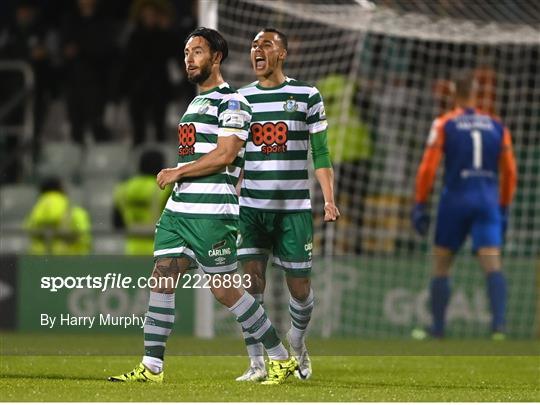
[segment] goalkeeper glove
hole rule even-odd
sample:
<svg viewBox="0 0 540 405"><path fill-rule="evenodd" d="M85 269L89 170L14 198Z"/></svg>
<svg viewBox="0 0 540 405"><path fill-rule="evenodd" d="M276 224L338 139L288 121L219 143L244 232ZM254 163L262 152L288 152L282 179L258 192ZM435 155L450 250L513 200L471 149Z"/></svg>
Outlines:
<svg viewBox="0 0 540 405"><path fill-rule="evenodd" d="M411 219L414 227L417 233L422 236L426 235L428 231L430 223L430 219L429 215L426 211L426 205L423 203L417 203L414 207L411 214Z"/></svg>
<svg viewBox="0 0 540 405"><path fill-rule="evenodd" d="M503 205L499 206L499 207L501 218L502 241L504 242L505 240L508 223L509 210L509 206L501 206Z"/></svg>

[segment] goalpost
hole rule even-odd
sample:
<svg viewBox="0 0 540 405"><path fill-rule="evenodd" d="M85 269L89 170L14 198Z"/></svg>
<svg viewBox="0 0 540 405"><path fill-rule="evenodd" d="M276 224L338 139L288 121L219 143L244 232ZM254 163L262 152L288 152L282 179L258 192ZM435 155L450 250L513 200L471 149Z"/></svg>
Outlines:
<svg viewBox="0 0 540 405"><path fill-rule="evenodd" d="M210 290L205 288L200 288L195 290L195 306L194 329L194 333L196 337L209 339L215 337L214 320L214 298ZM213 0L198 0L198 16L199 26L203 26L209 28L217 29L218 9L218 2ZM202 272L199 268L197 271Z"/></svg>
<svg viewBox="0 0 540 405"><path fill-rule="evenodd" d="M329 140L336 178L336 198L343 217L334 225L324 226L322 222L322 198L315 183L312 188L315 223L314 252L320 256L314 262L313 281L317 304L311 327L311 334L326 336L390 337L408 336L412 327L429 323L426 300L431 261L429 255L432 236L424 240L415 235L410 224L414 178L432 120L450 107L450 77L463 68L473 69L482 90L481 106L500 116L512 132L518 167L518 191L513 205L504 253L504 268L509 280L508 331L512 337L530 337L535 333L540 229L540 29L526 21L506 23L473 21L462 17L433 17L414 12L399 12L364 0L331 2L309 1L219 0L201 2L200 23L212 21L217 12L216 27L228 40L230 54L224 66L224 78L237 88L255 80L249 61L250 43L259 29L270 26L284 31L289 39L289 53L285 67L286 75L317 85L324 98L329 122ZM489 315L483 275L466 244L453 267L453 294L448 313L450 335L462 337L487 335ZM271 318L282 329L288 326L287 295L280 272L268 269L270 283L265 300ZM215 333L238 333L229 314L215 305ZM431 199L431 213L434 218L438 185Z"/></svg>

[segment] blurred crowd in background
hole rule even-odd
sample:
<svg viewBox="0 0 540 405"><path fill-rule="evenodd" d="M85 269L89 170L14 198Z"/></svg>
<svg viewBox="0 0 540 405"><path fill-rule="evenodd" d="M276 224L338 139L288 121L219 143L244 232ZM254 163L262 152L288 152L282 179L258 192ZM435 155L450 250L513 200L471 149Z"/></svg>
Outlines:
<svg viewBox="0 0 540 405"><path fill-rule="evenodd" d="M183 40L197 25L197 2L189 0L7 0L0 3L0 168L2 227L2 251L63 254L85 254L93 251L91 232L125 230L127 237L125 249L135 254L152 254L153 228L166 199L155 184L155 174L163 167L175 164L174 143L176 122L195 93L195 87L186 80L183 59ZM124 239L104 245L112 251L124 244Z"/></svg>
<svg viewBox="0 0 540 405"><path fill-rule="evenodd" d="M194 95L194 87L184 79L183 56L183 38L196 26L195 2L183 0L120 0L110 1L88 0L16 0L1 2L0 57L2 61L26 61L34 72L33 141L33 159L40 159L40 146L44 141L66 137L79 144L85 144L89 137L96 142L105 142L128 136L134 146L149 140L164 141L167 106L171 101L186 102ZM0 74L0 92L7 96L16 96L22 87L20 71L1 69ZM21 123L23 110L19 107L3 112L2 122L13 125ZM64 102L63 118L68 125L64 125L54 116L52 128L47 128L46 123L58 101ZM17 163L12 161L11 170L3 170L2 182L17 181ZM6 151L11 153L23 145L15 145L16 140L6 140L12 134L4 133L2 137ZM117 125L119 105L126 104L128 126ZM151 128L152 136L147 131L147 127Z"/></svg>

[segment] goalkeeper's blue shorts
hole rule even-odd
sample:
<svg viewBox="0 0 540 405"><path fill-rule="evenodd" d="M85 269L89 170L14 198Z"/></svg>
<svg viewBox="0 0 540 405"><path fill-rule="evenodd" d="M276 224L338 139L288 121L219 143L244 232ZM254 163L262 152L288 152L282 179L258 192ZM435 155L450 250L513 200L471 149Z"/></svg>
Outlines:
<svg viewBox="0 0 540 405"><path fill-rule="evenodd" d="M487 198L477 193L459 193L446 191L442 193L438 209L435 234L435 245L450 249L454 252L459 250L469 233L472 238L472 246L474 252L483 247L500 247L502 243L502 220L497 200L493 198Z"/></svg>

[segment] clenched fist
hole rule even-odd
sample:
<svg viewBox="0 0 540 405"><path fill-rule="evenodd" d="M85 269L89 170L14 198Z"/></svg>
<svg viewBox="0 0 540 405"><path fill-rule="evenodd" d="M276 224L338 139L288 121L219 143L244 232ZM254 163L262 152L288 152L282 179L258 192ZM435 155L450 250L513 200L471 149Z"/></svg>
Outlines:
<svg viewBox="0 0 540 405"><path fill-rule="evenodd" d="M332 222L336 221L339 217L340 213L337 207L334 203L327 202L324 206L324 213L325 211L324 220L326 222Z"/></svg>
<svg viewBox="0 0 540 405"><path fill-rule="evenodd" d="M158 185L162 190L169 184L175 183L175 182L179 180L180 177L178 172L178 168L168 168L161 170L158 174L156 180Z"/></svg>

